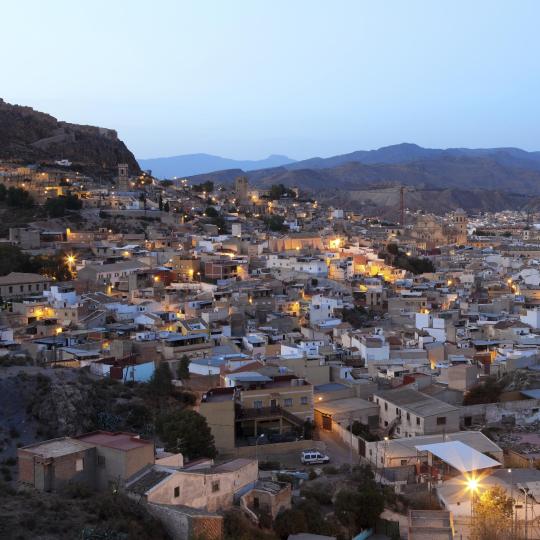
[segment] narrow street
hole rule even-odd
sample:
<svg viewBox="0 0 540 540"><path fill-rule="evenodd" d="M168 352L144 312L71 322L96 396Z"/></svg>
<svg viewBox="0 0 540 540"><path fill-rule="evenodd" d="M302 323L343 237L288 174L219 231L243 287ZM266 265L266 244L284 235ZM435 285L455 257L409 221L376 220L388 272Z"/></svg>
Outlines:
<svg viewBox="0 0 540 540"><path fill-rule="evenodd" d="M351 453L348 445L345 444L335 433L321 429L316 431L316 437L326 445L326 452L330 458L330 463L336 466L339 466L343 464L351 464ZM352 465L359 464L359 457L354 451L352 454Z"/></svg>

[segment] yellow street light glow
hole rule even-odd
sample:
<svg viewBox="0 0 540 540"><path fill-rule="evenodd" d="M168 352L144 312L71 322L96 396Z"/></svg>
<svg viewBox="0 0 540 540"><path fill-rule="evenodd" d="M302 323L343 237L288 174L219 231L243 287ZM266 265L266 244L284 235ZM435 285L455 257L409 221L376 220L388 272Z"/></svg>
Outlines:
<svg viewBox="0 0 540 540"><path fill-rule="evenodd" d="M74 255L70 254L71 255L67 255L66 259L68 263L70 265L75 263L76 259L76 257Z"/></svg>
<svg viewBox="0 0 540 540"><path fill-rule="evenodd" d="M477 491L479 487L479 483L477 479L475 478L469 478L467 481L467 488L472 492L473 492Z"/></svg>

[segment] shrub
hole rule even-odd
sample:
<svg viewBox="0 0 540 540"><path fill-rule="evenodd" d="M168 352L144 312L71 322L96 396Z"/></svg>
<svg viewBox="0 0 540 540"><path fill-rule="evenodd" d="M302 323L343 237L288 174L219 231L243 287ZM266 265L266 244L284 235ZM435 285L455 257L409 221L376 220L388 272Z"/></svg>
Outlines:
<svg viewBox="0 0 540 540"><path fill-rule="evenodd" d="M322 468L322 469L325 474L330 475L335 475L339 473L339 471L335 466L329 465L327 465Z"/></svg>

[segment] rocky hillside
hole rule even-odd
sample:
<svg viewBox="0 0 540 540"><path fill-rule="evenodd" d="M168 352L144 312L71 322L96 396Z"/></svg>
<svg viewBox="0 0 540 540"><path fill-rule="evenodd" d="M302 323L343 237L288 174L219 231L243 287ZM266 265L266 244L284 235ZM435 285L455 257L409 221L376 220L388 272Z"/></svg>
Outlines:
<svg viewBox="0 0 540 540"><path fill-rule="evenodd" d="M107 177L115 175L117 163L128 163L131 174L141 172L135 158L113 129L73 124L60 121L48 114L36 111L29 107L9 104L0 99L0 160L24 164L35 162L51 165L57 160L66 159L72 162L75 169L88 174Z"/></svg>

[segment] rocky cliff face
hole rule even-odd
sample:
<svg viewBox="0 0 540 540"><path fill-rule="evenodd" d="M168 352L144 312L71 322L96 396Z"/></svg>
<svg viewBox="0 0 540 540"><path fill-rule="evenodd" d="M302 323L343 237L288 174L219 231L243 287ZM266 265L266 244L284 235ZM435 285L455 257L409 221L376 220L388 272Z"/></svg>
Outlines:
<svg viewBox="0 0 540 540"><path fill-rule="evenodd" d="M0 99L0 160L24 164L34 162L53 165L55 160L66 159L72 162L74 168L84 173L99 176L110 177L116 175L117 163L127 163L131 174L139 173L140 169L135 158L123 142L119 139L115 130L91 126L80 125L59 121L52 116L27 107L9 104Z"/></svg>

